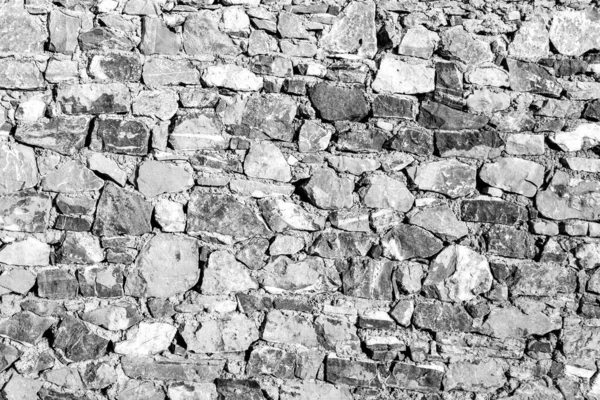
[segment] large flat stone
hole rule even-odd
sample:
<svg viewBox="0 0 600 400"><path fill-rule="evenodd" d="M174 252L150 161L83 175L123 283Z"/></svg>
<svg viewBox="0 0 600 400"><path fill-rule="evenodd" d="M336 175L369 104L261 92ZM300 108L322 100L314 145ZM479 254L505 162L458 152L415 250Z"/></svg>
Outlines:
<svg viewBox="0 0 600 400"><path fill-rule="evenodd" d="M425 93L434 91L435 87L435 69L422 64L410 63L401 60L390 55L385 55L381 62L375 79L372 84L372 89L377 92L381 93L392 92L390 93L410 94Z"/></svg>
<svg viewBox="0 0 600 400"><path fill-rule="evenodd" d="M15 139L23 143L38 147L49 149L65 155L71 155L80 149L84 147L89 128L90 118L86 116L78 117L57 117L57 118L19 125L15 134Z"/></svg>
<svg viewBox="0 0 600 400"><path fill-rule="evenodd" d="M56 99L63 113L68 114L93 114L116 113L124 113L129 112L131 103L131 98L129 90L126 85L119 83L108 83L102 84L89 83L65 86L57 88L57 95Z"/></svg>
<svg viewBox="0 0 600 400"><path fill-rule="evenodd" d="M540 213L546 217L557 220L571 219L572 218L594 221L600 218L600 204L598 200L598 193L600 190L600 183L595 180L584 180L575 178L571 178L568 174L562 171L557 171L551 181L546 190L539 191L536 197L536 205Z"/></svg>
<svg viewBox="0 0 600 400"><path fill-rule="evenodd" d="M17 90L30 90L41 89L45 87L45 82L38 66L32 61L20 60L9 58L0 59L0 89Z"/></svg>
<svg viewBox="0 0 600 400"><path fill-rule="evenodd" d="M140 196L130 191L121 188L115 184L108 182L101 194L93 227L94 234L102 236L132 235L136 236L151 232L152 230L150 222L153 206L147 202Z"/></svg>
<svg viewBox="0 0 600 400"><path fill-rule="evenodd" d="M49 213L52 201L50 197L44 194L38 194L32 191L22 191L10 195L0 196L0 228L8 231L25 232L44 232L48 223Z"/></svg>
<svg viewBox="0 0 600 400"><path fill-rule="evenodd" d="M365 2L352 2L347 5L332 26L330 30L321 37L319 44L325 50L332 53L352 53L364 58L371 58L377 53L377 44L375 18L375 1L367 1Z"/></svg>

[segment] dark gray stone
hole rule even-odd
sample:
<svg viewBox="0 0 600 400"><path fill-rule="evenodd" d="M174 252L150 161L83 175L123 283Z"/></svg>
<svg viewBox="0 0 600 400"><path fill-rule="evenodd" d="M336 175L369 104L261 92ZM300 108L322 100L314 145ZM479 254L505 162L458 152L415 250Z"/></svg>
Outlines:
<svg viewBox="0 0 600 400"><path fill-rule="evenodd" d="M488 123L489 119L488 117L468 113L457 110L440 103L429 101L423 101L421 104L420 113L418 119L419 124L427 128L434 129L453 130L476 129L480 129Z"/></svg>
<svg viewBox="0 0 600 400"><path fill-rule="evenodd" d="M520 222L529 220L527 209L516 204L498 200L478 199L470 200L469 199L461 201L461 219L468 222L491 223L496 224L513 225Z"/></svg>
<svg viewBox="0 0 600 400"><path fill-rule="evenodd" d="M326 83L320 83L309 89L309 97L313 105L317 110L323 119L330 121L338 121L345 120L358 121L364 119L370 111L370 107L363 90L356 88L348 88Z"/></svg>

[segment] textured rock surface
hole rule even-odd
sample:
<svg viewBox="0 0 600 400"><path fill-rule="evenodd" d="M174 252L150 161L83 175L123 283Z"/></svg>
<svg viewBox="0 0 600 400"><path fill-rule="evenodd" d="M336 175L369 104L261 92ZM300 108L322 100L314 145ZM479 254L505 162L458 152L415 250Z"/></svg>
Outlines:
<svg viewBox="0 0 600 400"><path fill-rule="evenodd" d="M600 399L600 156L600 10L594 1L234 0L0 0L0 398L10 400L357 400L410 399L417 400Z"/></svg>

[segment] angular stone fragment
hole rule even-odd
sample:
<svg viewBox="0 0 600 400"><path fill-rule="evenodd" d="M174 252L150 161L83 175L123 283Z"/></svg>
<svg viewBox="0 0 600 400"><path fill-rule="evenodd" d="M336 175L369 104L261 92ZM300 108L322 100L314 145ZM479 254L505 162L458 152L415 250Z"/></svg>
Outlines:
<svg viewBox="0 0 600 400"><path fill-rule="evenodd" d="M213 353L246 351L251 345L251 344L259 339L259 333L254 321L242 314L235 313L229 315L226 319L201 321L199 329L197 323L186 324L181 332L181 334L186 343L188 350L197 353Z"/></svg>
<svg viewBox="0 0 600 400"><path fill-rule="evenodd" d="M66 359L75 362L83 361L98 358L105 354L107 347L109 341L91 332L87 326L82 322L75 318L67 315L63 318L55 332L53 346L63 354Z"/></svg>
<svg viewBox="0 0 600 400"><path fill-rule="evenodd" d="M122 83L89 84L84 84L70 85L58 88L56 100L64 114L93 114L116 113L124 113L128 112L130 108L131 100L129 89Z"/></svg>
<svg viewBox="0 0 600 400"><path fill-rule="evenodd" d="M465 223L461 221L459 221L454 213L448 206L442 205L420 209L410 216L408 220L410 224L419 226L435 234L445 240L456 240L468 234L468 229Z"/></svg>
<svg viewBox="0 0 600 400"><path fill-rule="evenodd" d="M589 13L585 11L556 11L554 15L549 34L551 42L561 54L572 56L579 56L587 51L600 48L600 40L595 33L600 29L600 23Z"/></svg>
<svg viewBox="0 0 600 400"><path fill-rule="evenodd" d="M44 120L35 123L19 125L15 135L15 139L23 143L38 147L49 149L65 155L71 155L84 146L88 131L90 118L81 116L83 117L59 117L49 120Z"/></svg>
<svg viewBox="0 0 600 400"><path fill-rule="evenodd" d="M81 23L80 19L66 14L59 10L55 10L50 13L49 20L50 42L49 48L52 51L65 54L72 54L77 46L77 39Z"/></svg>
<svg viewBox="0 0 600 400"><path fill-rule="evenodd" d="M282 182L286 182L290 181L292 177L290 167L278 147L271 142L267 141L252 144L248 152L244 161L244 170L245 174L251 177L274 180Z"/></svg>
<svg viewBox="0 0 600 400"><path fill-rule="evenodd" d="M278 196L272 196L259 201L259 206L264 217L267 223L272 230L276 232L282 232L287 229L291 229L309 231L317 231L323 229L325 222L325 217L315 213L306 210L290 200L286 200Z"/></svg>
<svg viewBox="0 0 600 400"><path fill-rule="evenodd" d="M427 258L439 252L442 248L442 242L428 231L416 226L404 224L399 224L395 226L382 237L381 242L384 256L396 260L405 260L413 258Z"/></svg>
<svg viewBox="0 0 600 400"><path fill-rule="evenodd" d="M297 104L291 97L275 94L267 94L265 95L254 95L249 98L242 116L242 125L250 129L251 133L265 134L271 138L278 140L292 141L294 134L293 122L297 112Z"/></svg>
<svg viewBox="0 0 600 400"><path fill-rule="evenodd" d="M414 201L414 197L402 182L383 175L370 175L361 181L362 186L358 192L364 205L368 207L377 208L390 208L402 212L406 212L411 209Z"/></svg>
<svg viewBox="0 0 600 400"><path fill-rule="evenodd" d="M442 382L445 373L436 367L423 365L413 365L404 363L394 362L392 365L389 376L385 377L385 384L388 386L420 391L427 392L440 390Z"/></svg>
<svg viewBox="0 0 600 400"><path fill-rule="evenodd" d="M48 223L49 213L51 206L51 199L46 195L28 191L22 191L10 195L0 196L0 228L8 231L27 232L44 232Z"/></svg>
<svg viewBox="0 0 600 400"><path fill-rule="evenodd" d="M156 54L163 54L174 55L178 53L181 46L181 41L176 32L170 30L164 22L159 18L147 16L142 19L142 40L140 44L140 52L147 55Z"/></svg>
<svg viewBox="0 0 600 400"><path fill-rule="evenodd" d="M429 101L423 101L421 104L420 113L418 119L419 124L427 128L433 129L454 130L472 129L477 130L487 125L489 118L487 117L468 113L457 110L440 103Z"/></svg>
<svg viewBox="0 0 600 400"><path fill-rule="evenodd" d="M467 82L483 86L505 87L509 86L509 73L503 69L498 67L494 64L490 63L478 67L469 72L466 76Z"/></svg>
<svg viewBox="0 0 600 400"><path fill-rule="evenodd" d="M444 30L441 36L441 40L443 51L448 53L451 56L467 64L474 65L480 64L486 62L492 61L494 56L488 43L475 37L460 25Z"/></svg>
<svg viewBox="0 0 600 400"><path fill-rule="evenodd" d="M49 258L51 249L49 245L33 237L28 237L23 240L5 244L5 245L0 248L0 263L12 265L29 266L42 266L49 265Z"/></svg>
<svg viewBox="0 0 600 400"><path fill-rule="evenodd" d="M157 90L153 91L142 91L134 98L132 107L134 115L139 115L143 116L156 117L164 121L169 120L175 115L178 109L178 97L176 93L172 91L162 91Z"/></svg>
<svg viewBox="0 0 600 400"><path fill-rule="evenodd" d="M435 87L434 100L435 100L448 106L460 110L465 103L464 99L463 78L463 73L459 68L457 64L452 62L437 62L435 65Z"/></svg>
<svg viewBox="0 0 600 400"><path fill-rule="evenodd" d="M315 258L308 258L302 261L294 262L290 259L286 257L277 257L275 260L267 264L261 271L259 278L262 287L270 293L278 293L282 291L287 291L292 292L310 290L314 289L318 284L321 273L325 268L321 259Z"/></svg>
<svg viewBox="0 0 600 400"><path fill-rule="evenodd" d="M287 381L280 389L280 400L351 400L352 396L346 387L338 387L328 383L304 381L299 382Z"/></svg>
<svg viewBox="0 0 600 400"><path fill-rule="evenodd" d="M74 276L64 270L56 269L49 269L40 272L37 276L37 282L38 296L40 297L52 299L64 299L75 298L77 295L79 286Z"/></svg>
<svg viewBox="0 0 600 400"><path fill-rule="evenodd" d="M571 157L563 159L563 160L567 167L572 170L578 171L582 171L596 173L600 172L600 160L596 159L591 159L583 157Z"/></svg>
<svg viewBox="0 0 600 400"><path fill-rule="evenodd" d="M168 234L158 234L149 240L140 251L134 268L128 278L126 286L126 292L137 297L170 297L191 289L199 279L199 247L195 239ZM170 267L165 269L165 264Z"/></svg>
<svg viewBox="0 0 600 400"><path fill-rule="evenodd" d="M463 131L459 132L439 131L436 134L436 147L439 153L443 157L454 157L459 156L473 158L493 158L500 155L504 143L496 131Z"/></svg>
<svg viewBox="0 0 600 400"><path fill-rule="evenodd" d="M450 364L447 372L444 378L444 390L450 390L457 389L472 392L480 392L487 393L498 389L504 385L506 378L501 364L494 360L478 361L473 362L465 361Z"/></svg>
<svg viewBox="0 0 600 400"><path fill-rule="evenodd" d="M122 305L113 305L96 309L82 314L81 319L85 321L105 328L111 330L126 330L141 321L142 317L132 305L128 305L125 303Z"/></svg>
<svg viewBox="0 0 600 400"><path fill-rule="evenodd" d="M551 181L547 189L539 192L536 198L536 205L541 214L549 218L559 220L574 218L593 221L600 218L600 209L597 198L597 194L600 189L600 184L594 180L583 180L569 177L565 172L557 171Z"/></svg>
<svg viewBox="0 0 600 400"><path fill-rule="evenodd" d="M477 295L487 292L491 289L493 280L487 259L482 255L474 251L467 247L459 245L452 245L447 247L436 256L431 265L428 271L428 275L423 284L423 289L431 296L443 301L468 301L477 297Z"/></svg>
<svg viewBox="0 0 600 400"><path fill-rule="evenodd" d="M211 56L215 55L230 56L235 56L241 53L241 49L232 42L228 35L219 31L218 22L216 13L206 10L202 10L187 17L183 26L183 41L185 50L188 55L195 56Z"/></svg>
<svg viewBox="0 0 600 400"><path fill-rule="evenodd" d="M48 34L44 24L37 16L31 15L24 7L24 2L19 0L13 0L3 3L0 7L0 52L10 52L30 54L35 53L43 53L44 49L44 44L47 40Z"/></svg>
<svg viewBox="0 0 600 400"><path fill-rule="evenodd" d="M216 387L213 383L195 383L195 384L180 382L175 382L168 386L167 394L169 399L176 400L216 400L218 395Z"/></svg>
<svg viewBox="0 0 600 400"><path fill-rule="evenodd" d="M247 268L242 264L235 260L234 255L226 251L216 251L211 254L209 258L208 263L203 272L202 287L202 293L208 295L216 295L237 292L244 292L253 289L258 289L258 283L251 277Z"/></svg>
<svg viewBox="0 0 600 400"><path fill-rule="evenodd" d="M543 68L537 64L508 59L507 62L509 69L509 81L511 89L515 91L536 93L553 97L559 97L562 91L562 87L558 81Z"/></svg>
<svg viewBox="0 0 600 400"><path fill-rule="evenodd" d="M516 258L532 258L535 254L535 248L531 237L526 231L518 230L511 227L500 225L494 225L485 235L488 251L493 254L497 254L502 256Z"/></svg>
<svg viewBox="0 0 600 400"><path fill-rule="evenodd" d="M169 85L178 85L185 84L190 85L199 84L200 74L198 70L187 60L173 60L165 58L154 57L147 60L144 65L143 74L143 80L145 84L151 87L155 87Z"/></svg>
<svg viewBox="0 0 600 400"><path fill-rule="evenodd" d="M577 283L575 272L573 269L563 267L557 264L548 263L519 262L515 267L514 274L507 281L512 295L539 296L555 296L559 293L570 293L575 291Z"/></svg>
<svg viewBox="0 0 600 400"><path fill-rule="evenodd" d="M358 158L342 156L328 156L327 161L330 166L338 172L346 172L355 175L361 175L366 172L376 171L381 165L380 162L372 159L362 158Z"/></svg>
<svg viewBox="0 0 600 400"><path fill-rule="evenodd" d="M6 400L20 400L30 398L32 399L37 398L39 392L43 384L41 380L27 379L15 373L1 391L2 395Z"/></svg>
<svg viewBox="0 0 600 400"><path fill-rule="evenodd" d="M185 230L186 218L182 204L164 199L160 199L156 204L154 210L154 218L164 232L182 232Z"/></svg>
<svg viewBox="0 0 600 400"><path fill-rule="evenodd" d="M142 197L119 187L111 182L107 182L100 197L93 227L93 233L100 236L132 235L137 236L152 232L150 221L153 205L144 201Z"/></svg>
<svg viewBox="0 0 600 400"><path fill-rule="evenodd" d="M506 145L506 150L508 154L515 155L543 155L545 151L544 140L544 135L516 134L512 134L507 138Z"/></svg>
<svg viewBox="0 0 600 400"><path fill-rule="evenodd" d="M202 74L202 80L207 87L220 87L237 91L259 91L263 86L263 79L247 69L233 64L221 64L223 65L210 66L205 69Z"/></svg>
<svg viewBox="0 0 600 400"><path fill-rule="evenodd" d="M365 256L374 242L374 236L368 233L357 232L329 231L325 231L316 238L309 249L309 253L326 258L348 258L352 257Z"/></svg>
<svg viewBox="0 0 600 400"><path fill-rule="evenodd" d="M550 139L555 144L562 150L570 152L589 149L599 144L600 144L600 124L585 123L578 126L574 131L568 132L559 132L552 135Z"/></svg>
<svg viewBox="0 0 600 400"><path fill-rule="evenodd" d="M417 57L425 59L431 58L433 52L436 48L440 39L439 35L435 32L431 31L420 25L415 26L415 27L407 29L398 48L398 53L406 56Z"/></svg>
<svg viewBox="0 0 600 400"><path fill-rule="evenodd" d="M439 332L447 331L456 332L470 332L473 328L473 320L462 306L441 302L423 302L416 305L413 315L413 324L419 328Z"/></svg>
<svg viewBox="0 0 600 400"><path fill-rule="evenodd" d="M34 345L50 327L56 323L56 319L48 317L40 317L30 312L26 311L17 313L0 323L0 336L7 337L18 342L25 344Z"/></svg>
<svg viewBox="0 0 600 400"><path fill-rule="evenodd" d="M46 80L51 83L57 84L62 83L73 83L77 81L78 77L78 64L76 61L68 60L62 60L50 59L44 74Z"/></svg>
<svg viewBox="0 0 600 400"><path fill-rule="evenodd" d="M325 370L326 374L325 379L329 382L336 384L341 384L355 386L375 387L379 386L377 368L377 363L373 362L362 361L338 358L334 356L328 356L326 360L326 366Z"/></svg>
<svg viewBox="0 0 600 400"><path fill-rule="evenodd" d="M534 17L521 25L509 47L509 55L517 59L525 61L537 62L538 60L547 56L550 52L549 41L549 33L546 29L544 20L540 17Z"/></svg>
<svg viewBox="0 0 600 400"><path fill-rule="evenodd" d="M24 269L12 269L14 270L7 271L0 275L0 292L7 293L13 292L26 295L36 282L36 275Z"/></svg>
<svg viewBox="0 0 600 400"><path fill-rule="evenodd" d="M355 185L351 179L339 177L333 169L323 168L316 171L302 188L307 197L309 202L315 206L322 209L331 209L350 208L353 203L352 193Z"/></svg>
<svg viewBox="0 0 600 400"><path fill-rule="evenodd" d="M392 149L420 155L429 155L433 153L434 147L433 134L429 131L421 128L408 127L399 129L395 136L390 139L386 146Z"/></svg>
<svg viewBox="0 0 600 400"><path fill-rule="evenodd" d="M262 75L267 75L281 77L291 77L293 74L293 66L291 60L282 57L269 55L270 56L259 56L255 61L252 67L253 72Z"/></svg>
<svg viewBox="0 0 600 400"><path fill-rule="evenodd" d="M38 184L38 171L34 152L32 148L15 143L4 143L0 145L0 194L14 193L20 190L32 188Z"/></svg>
<svg viewBox="0 0 600 400"><path fill-rule="evenodd" d="M102 249L98 238L86 232L67 232L59 250L58 249L57 256L58 262L65 264L93 264L98 263L104 260L104 253Z"/></svg>
<svg viewBox="0 0 600 400"><path fill-rule="evenodd" d="M295 312L274 310L267 314L265 323L261 338L266 341L276 343L300 344L306 347L313 348L318 346L317 336L312 323L312 316L308 314Z"/></svg>
<svg viewBox="0 0 600 400"><path fill-rule="evenodd" d="M392 118L401 118L415 120L418 109L418 102L414 97L410 96L387 95L382 94L375 97L373 103L373 117Z"/></svg>
<svg viewBox="0 0 600 400"><path fill-rule="evenodd" d="M136 356L153 355L167 349L175 335L177 328L170 324L158 322L146 322L144 321L127 331L127 339L116 343L114 349L115 353L131 356Z"/></svg>
<svg viewBox="0 0 600 400"><path fill-rule="evenodd" d="M81 378L87 388L94 389L104 389L116 382L116 374L113 368L106 363L100 362L93 362L88 364L83 372L81 372Z"/></svg>
<svg viewBox="0 0 600 400"><path fill-rule="evenodd" d="M453 198L464 196L474 191L476 182L476 169L472 166L460 162L456 160L446 160L442 161L435 161L422 164L418 166L414 180L420 190L427 190L437 192Z"/></svg>
<svg viewBox="0 0 600 400"><path fill-rule="evenodd" d="M507 109L511 103L510 95L503 92L496 93L486 89L476 90L467 98L466 103L469 109L478 113L489 114Z"/></svg>
<svg viewBox="0 0 600 400"><path fill-rule="evenodd" d="M187 216L188 222L186 232L190 234L198 234L202 232L214 233L231 237L241 240L242 239L257 236L264 236L268 234L268 230L264 224L258 217L253 210L237 200L233 196L226 194L221 194L203 193L199 191L193 191L188 205Z"/></svg>
<svg viewBox="0 0 600 400"><path fill-rule="evenodd" d="M0 343L0 370L2 372L12 365L21 355L23 353L16 348L8 344Z"/></svg>
<svg viewBox="0 0 600 400"><path fill-rule="evenodd" d="M301 127L298 140L299 152L312 152L324 150L328 147L332 134L332 132L315 122L308 120Z"/></svg>
<svg viewBox="0 0 600 400"><path fill-rule="evenodd" d="M351 120L352 121L361 120L369 114L370 107L365 95L364 91L357 88L347 88L326 83L318 83L309 90L309 97L313 105L319 112L321 117L326 120L331 121Z"/></svg>
<svg viewBox="0 0 600 400"><path fill-rule="evenodd" d="M104 185L104 181L97 176L89 169L80 163L73 160L60 165L59 167L46 174L42 181L42 187L44 191L63 193L73 193L89 191L95 191L101 189Z"/></svg>
<svg viewBox="0 0 600 400"><path fill-rule="evenodd" d="M338 17L329 31L322 36L319 43L321 48L328 52L335 53L342 53L355 54L363 58L373 58L377 51L376 27L375 22L375 2L372 1L349 3Z"/></svg>
<svg viewBox="0 0 600 400"><path fill-rule="evenodd" d="M110 178L121 186L125 186L127 175L125 171L123 171L115 161L99 153L92 153L88 158L88 166L91 170L96 172L101 176L109 177Z"/></svg>
<svg viewBox="0 0 600 400"><path fill-rule="evenodd" d="M15 90L28 90L43 89L45 85L42 74L38 66L32 61L19 60L11 58L2 58L0 61L0 89Z"/></svg>
<svg viewBox="0 0 600 400"><path fill-rule="evenodd" d="M410 64L400 60L390 55L386 55L382 60L375 79L372 84L372 89L378 93L386 92L406 94L412 94L432 92L435 88L435 83L434 81L435 73L434 69L421 64Z"/></svg>
<svg viewBox="0 0 600 400"><path fill-rule="evenodd" d="M140 81L142 74L143 60L136 54L108 53L109 54L95 55L92 57L88 68L90 75L99 80L128 81Z"/></svg>
<svg viewBox="0 0 600 400"><path fill-rule="evenodd" d="M492 310L483 326L483 330L494 337L501 338L515 338L526 337L532 335L544 335L551 331L561 329L562 325L562 320L558 314L549 316L539 311L533 311L527 315L515 307L508 307L506 308L495 308Z"/></svg>
<svg viewBox="0 0 600 400"><path fill-rule="evenodd" d="M391 276L393 267L393 263L389 261L378 261L370 259L365 259L353 258L346 270L342 273L343 291L345 295L371 299L384 300L392 300L392 283Z"/></svg>
<svg viewBox="0 0 600 400"><path fill-rule="evenodd" d="M101 51L105 52L113 50L131 51L135 44L129 39L119 35L117 35L110 30L104 27L97 27L82 33L78 36L80 48L84 51Z"/></svg>
<svg viewBox="0 0 600 400"><path fill-rule="evenodd" d="M193 177L190 173L183 168L175 165L156 161L147 161L139 166L136 179L136 183L139 191L147 197L154 197L164 193L176 193L185 191L193 186L194 182Z"/></svg>
<svg viewBox="0 0 600 400"><path fill-rule="evenodd" d="M254 380L240 379L220 379L216 380L217 390L219 394L219 399L226 400L265 400L266 398L262 391L258 381Z"/></svg>
<svg viewBox="0 0 600 400"><path fill-rule="evenodd" d="M513 225L519 222L528 220L528 214L527 209L519 205L491 198L480 198L476 199L466 199L461 202L461 220L469 222L488 223L509 225Z"/></svg>
<svg viewBox="0 0 600 400"><path fill-rule="evenodd" d="M200 112L176 116L171 133L168 140L170 146L177 150L192 150L207 149L218 150L227 148L228 142L221 134L222 124L214 112Z"/></svg>

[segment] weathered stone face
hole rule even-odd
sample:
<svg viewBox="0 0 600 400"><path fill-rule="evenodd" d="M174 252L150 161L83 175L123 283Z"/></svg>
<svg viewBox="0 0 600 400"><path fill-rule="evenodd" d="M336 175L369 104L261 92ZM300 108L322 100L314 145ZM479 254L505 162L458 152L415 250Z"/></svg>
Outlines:
<svg viewBox="0 0 600 400"><path fill-rule="evenodd" d="M33 61L19 61L14 59L6 58L4 59L0 59L0 89L17 90L28 90L43 89L45 85L40 69Z"/></svg>
<svg viewBox="0 0 600 400"><path fill-rule="evenodd" d="M28 13L24 6L24 2L20 0L13 0L3 3L0 7L0 43L0 52L12 52L28 54L43 53L44 42L47 40L48 34L44 25L40 19Z"/></svg>
<svg viewBox="0 0 600 400"><path fill-rule="evenodd" d="M15 134L15 139L23 143L37 147L49 149L65 155L71 155L80 149L84 147L88 133L90 118L85 116L78 117L61 117L29 124L24 124L19 126Z"/></svg>
<svg viewBox="0 0 600 400"><path fill-rule="evenodd" d="M370 108L363 91L359 89L350 89L324 83L319 83L309 90L309 96L313 105L319 112L321 117L326 120L330 121L351 120L351 121L363 119L368 113Z"/></svg>
<svg viewBox="0 0 600 400"><path fill-rule="evenodd" d="M150 220L152 211L152 205L143 200L141 196L120 188L116 185L109 182L105 186L99 200L96 217L93 227L93 233L100 236L132 235L136 236L151 232Z"/></svg>
<svg viewBox="0 0 600 400"><path fill-rule="evenodd" d="M90 84L70 85L59 89L57 95L57 101L60 105L62 111L66 114L92 114L115 113L125 113L129 111L131 100L129 89L124 84L118 83L111 83L109 84Z"/></svg>

